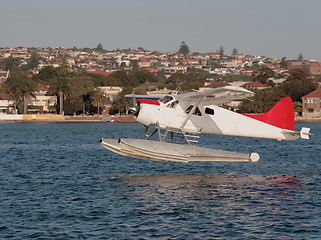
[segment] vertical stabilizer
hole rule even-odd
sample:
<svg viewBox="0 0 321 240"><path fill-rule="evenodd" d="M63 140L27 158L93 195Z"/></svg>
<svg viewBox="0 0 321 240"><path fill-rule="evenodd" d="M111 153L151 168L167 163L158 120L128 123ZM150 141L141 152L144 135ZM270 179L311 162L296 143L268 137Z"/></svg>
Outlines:
<svg viewBox="0 0 321 240"><path fill-rule="evenodd" d="M294 121L294 111L292 99L290 97L286 97L282 99L271 109L271 110L263 114L256 115L248 114L244 114L244 115L249 117L269 124L278 127L282 129L285 129L293 131L295 122Z"/></svg>

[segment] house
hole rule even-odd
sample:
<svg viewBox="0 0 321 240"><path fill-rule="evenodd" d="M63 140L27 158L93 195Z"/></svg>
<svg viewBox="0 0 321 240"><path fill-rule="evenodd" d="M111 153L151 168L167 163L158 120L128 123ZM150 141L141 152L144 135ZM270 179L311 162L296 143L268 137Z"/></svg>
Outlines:
<svg viewBox="0 0 321 240"><path fill-rule="evenodd" d="M107 98L112 102L113 102L116 96L121 92L122 92L123 88L119 87L111 86L103 86L98 88L101 89L104 93L106 98Z"/></svg>
<svg viewBox="0 0 321 240"><path fill-rule="evenodd" d="M0 114L15 113L14 105L14 101L10 94L6 94L2 93L0 95Z"/></svg>
<svg viewBox="0 0 321 240"><path fill-rule="evenodd" d="M220 68L216 68L212 71L209 71L210 74L215 74L224 75L229 74L231 73L229 69L230 68L222 67L218 67Z"/></svg>
<svg viewBox="0 0 321 240"><path fill-rule="evenodd" d="M56 109L55 107L57 103L57 96L36 95L35 95L35 98L32 98L28 105L28 113L32 113L32 114L36 113L45 114L52 113L56 113Z"/></svg>
<svg viewBox="0 0 321 240"><path fill-rule="evenodd" d="M256 70L248 68L241 68L239 72L241 75L253 76L255 71L256 71Z"/></svg>
<svg viewBox="0 0 321 240"><path fill-rule="evenodd" d="M37 90L34 94L34 98L33 96L29 101L28 106L28 113L29 113L36 114L34 113L41 114L56 113L56 109L55 107L57 103L57 96L48 96L47 94L49 87L48 85L42 84L38 84L37 86Z"/></svg>
<svg viewBox="0 0 321 240"><path fill-rule="evenodd" d="M159 89L159 87L160 83L156 82L148 82L143 84L142 84L137 87L138 88L145 89L149 91L158 91Z"/></svg>
<svg viewBox="0 0 321 240"><path fill-rule="evenodd" d="M220 59L221 55L218 53L217 53L212 52L208 53L204 56L207 58L209 58Z"/></svg>
<svg viewBox="0 0 321 240"><path fill-rule="evenodd" d="M241 86L241 87L246 88L250 87L249 88L261 89L265 89L270 87L266 84L261 83L256 81L257 82L252 82L246 83L242 85Z"/></svg>
<svg viewBox="0 0 321 240"><path fill-rule="evenodd" d="M319 87L314 91L302 97L302 116L305 117L317 118L321 118L321 109L320 111L321 105L321 88Z"/></svg>
<svg viewBox="0 0 321 240"><path fill-rule="evenodd" d="M226 82L220 81L215 81L209 84L204 87L199 88L200 92L201 91L208 89L221 87L226 86L230 86L230 84Z"/></svg>
<svg viewBox="0 0 321 240"><path fill-rule="evenodd" d="M304 69L310 73L313 74L321 74L321 62L313 61L306 61L302 62L298 61L289 61L291 62L287 62L287 69L290 70L296 68Z"/></svg>
<svg viewBox="0 0 321 240"><path fill-rule="evenodd" d="M164 68L164 70L165 72L174 73L178 71L186 72L187 71L187 67L183 65L175 65L173 66L172 66Z"/></svg>
<svg viewBox="0 0 321 240"><path fill-rule="evenodd" d="M148 68L144 68L151 73L155 73L155 74L160 71L162 71L160 69L153 67L146 67Z"/></svg>

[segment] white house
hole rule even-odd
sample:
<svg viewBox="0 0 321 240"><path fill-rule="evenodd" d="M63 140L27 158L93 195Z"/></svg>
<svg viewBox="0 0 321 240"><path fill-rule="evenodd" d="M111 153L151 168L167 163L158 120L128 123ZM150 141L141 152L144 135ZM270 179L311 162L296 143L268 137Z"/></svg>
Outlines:
<svg viewBox="0 0 321 240"><path fill-rule="evenodd" d="M15 113L15 110L13 106L14 104L14 102L10 94L0 94L0 114Z"/></svg>

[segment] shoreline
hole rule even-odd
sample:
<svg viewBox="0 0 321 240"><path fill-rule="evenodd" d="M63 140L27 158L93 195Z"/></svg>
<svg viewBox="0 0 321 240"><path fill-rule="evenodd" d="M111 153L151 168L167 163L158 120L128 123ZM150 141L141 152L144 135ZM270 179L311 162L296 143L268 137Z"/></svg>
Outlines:
<svg viewBox="0 0 321 240"><path fill-rule="evenodd" d="M125 122L127 123L136 122L136 121L133 117L129 116L112 116L108 115L92 116L74 116L52 115L29 114L22 114L20 115L0 115L0 123L2 122L31 123L101 123L99 122L103 123L112 122L110 123L119 122Z"/></svg>
<svg viewBox="0 0 321 240"><path fill-rule="evenodd" d="M129 116L101 116L74 116L52 115L45 115L27 114L22 115L0 115L0 123L10 123L8 122L15 123L109 123L113 123L117 122L124 123L136 123L136 118ZM321 118L312 118L298 117L294 119L296 123L321 123Z"/></svg>

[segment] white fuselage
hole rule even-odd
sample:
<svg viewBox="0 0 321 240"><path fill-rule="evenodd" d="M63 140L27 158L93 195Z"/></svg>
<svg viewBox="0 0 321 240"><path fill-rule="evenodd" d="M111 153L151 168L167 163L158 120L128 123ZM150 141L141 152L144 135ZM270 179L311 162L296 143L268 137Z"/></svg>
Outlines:
<svg viewBox="0 0 321 240"><path fill-rule="evenodd" d="M235 136L250 137L275 139L280 140L294 140L298 138L295 134L294 136L293 131L285 130L238 113L230 111L215 105L198 105L197 109L192 109L194 113L189 113L188 109L191 110L193 104L189 105L179 104L173 104L175 99L171 100L171 101L164 103L156 101L147 103L141 103L139 112L136 120L145 125L156 125L162 128L172 130L177 130L185 132L194 133L209 134Z"/></svg>

